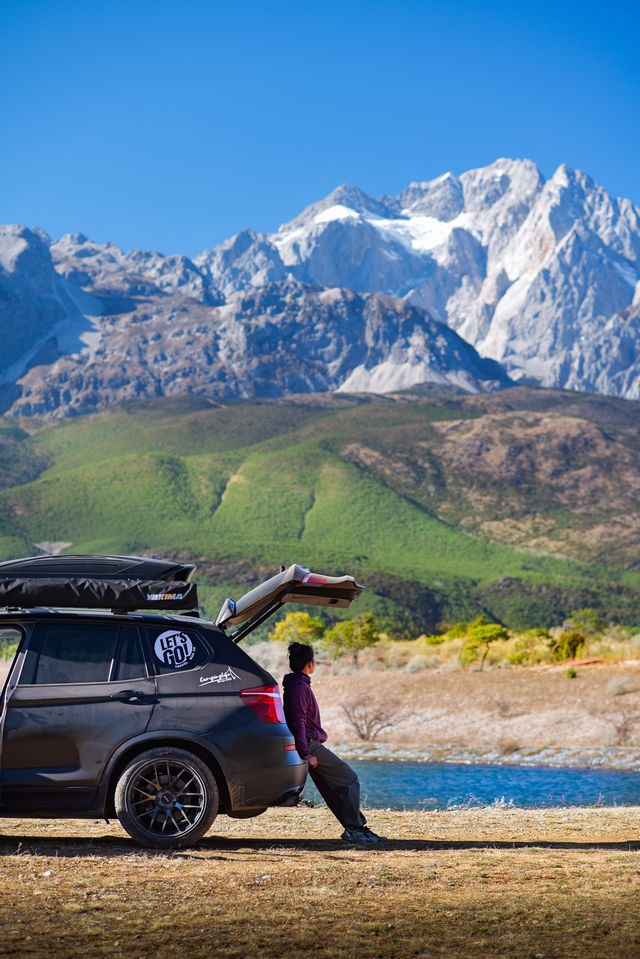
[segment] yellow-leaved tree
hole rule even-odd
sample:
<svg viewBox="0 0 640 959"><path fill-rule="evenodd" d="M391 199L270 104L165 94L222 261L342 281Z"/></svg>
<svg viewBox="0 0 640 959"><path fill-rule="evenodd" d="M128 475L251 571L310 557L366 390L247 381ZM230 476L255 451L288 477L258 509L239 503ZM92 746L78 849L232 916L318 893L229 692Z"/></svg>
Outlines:
<svg viewBox="0 0 640 959"><path fill-rule="evenodd" d="M358 654L360 650L376 644L380 638L372 613L363 613L357 615L354 619L337 623L324 633L323 644L336 658L349 650L352 654L353 662L357 668L358 662Z"/></svg>
<svg viewBox="0 0 640 959"><path fill-rule="evenodd" d="M323 622L304 611L293 611L287 613L283 619L276 622L273 630L268 633L270 639L287 645L294 642L311 645L322 638L324 630Z"/></svg>

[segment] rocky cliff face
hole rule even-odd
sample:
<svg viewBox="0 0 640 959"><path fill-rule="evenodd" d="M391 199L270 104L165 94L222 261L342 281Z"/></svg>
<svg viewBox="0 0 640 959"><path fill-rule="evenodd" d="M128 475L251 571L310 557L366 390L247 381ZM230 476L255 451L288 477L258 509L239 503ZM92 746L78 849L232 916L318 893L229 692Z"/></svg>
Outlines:
<svg viewBox="0 0 640 959"><path fill-rule="evenodd" d="M0 317L6 346L0 361L3 406L15 412L61 415L95 410L122 399L182 392L221 396L277 395L306 390L389 391L424 381L456 384L475 391L506 384L505 369L514 379L633 398L640 398L640 362L637 355L640 317L640 211L627 200L614 200L585 174L562 167L546 182L531 161L500 160L486 168L412 184L396 197L371 198L355 187L342 186L269 236L248 230L193 259L138 250L125 253L113 244L96 244L79 234L52 242L41 232L18 227L0 228Z"/></svg>
<svg viewBox="0 0 640 959"><path fill-rule="evenodd" d="M423 381L454 385L470 391L501 388L510 382L499 365L483 359L453 331L429 319L422 311L405 302L376 294L357 294L347 290L313 288L291 281L238 293L221 306L212 307L174 293L139 296L139 288L124 302L119 302L120 314L108 313L96 320L98 340L91 352L61 357L47 367L35 366L20 381L21 395L13 402L12 413L65 415L91 412L125 399L189 393L222 398L270 397L302 392L384 390L391 384L409 386Z"/></svg>
<svg viewBox="0 0 640 959"><path fill-rule="evenodd" d="M86 348L93 326L92 315L101 311L100 303L72 283L68 282L55 270L46 236L17 225L0 226L0 317L2 333L2 349L0 357L0 380L6 393L11 392L11 387L30 365L49 362L62 352L75 352Z"/></svg>

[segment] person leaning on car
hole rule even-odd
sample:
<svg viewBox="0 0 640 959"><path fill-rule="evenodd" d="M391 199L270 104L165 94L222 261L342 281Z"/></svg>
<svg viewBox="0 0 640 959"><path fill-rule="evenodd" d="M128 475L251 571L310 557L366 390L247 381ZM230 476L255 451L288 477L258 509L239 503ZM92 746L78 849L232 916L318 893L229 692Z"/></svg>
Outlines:
<svg viewBox="0 0 640 959"><path fill-rule="evenodd" d="M360 783L353 769L325 746L327 735L321 725L319 706L312 690L310 677L315 669L314 652L312 646L293 642L288 647L291 672L283 678L283 704L287 724L294 737L296 748L301 758L309 764L309 774L328 807L344 828L341 838L345 841L366 844L384 842L386 837L377 836L366 825L366 820L360 808Z"/></svg>

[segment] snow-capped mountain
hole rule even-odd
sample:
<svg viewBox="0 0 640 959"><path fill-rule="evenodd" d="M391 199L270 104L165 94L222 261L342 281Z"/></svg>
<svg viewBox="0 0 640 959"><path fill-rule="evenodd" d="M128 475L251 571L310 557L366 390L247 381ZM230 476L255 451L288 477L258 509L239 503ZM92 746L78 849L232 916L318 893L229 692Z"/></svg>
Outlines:
<svg viewBox="0 0 640 959"><path fill-rule="evenodd" d="M373 199L354 187L341 187L270 236L241 235L228 243L224 266L215 251L198 256L196 263L210 273L213 283L222 289L233 273L234 282L248 285L261 282L246 267L253 262L253 248L275 276L283 270L304 282L398 295L427 310L431 316L455 329L481 353L503 363L512 376L531 378L545 385L617 393L625 380L624 396L640 397L640 369L628 368L625 376L609 380L605 368L591 366L592 343L606 330L615 341L618 314L640 301L640 211L629 200L615 200L583 173L561 166L547 182L531 161L500 160L490 166L454 177L449 173L433 181L412 184L398 196ZM242 236L242 270L230 254Z"/></svg>
<svg viewBox="0 0 640 959"><path fill-rule="evenodd" d="M511 382L498 363L483 359L454 332L403 299L312 286L288 277L284 268L273 277L256 256L251 259L252 277L263 285L222 283L226 297L213 285L212 272L183 257L140 251L124 254L115 244L95 244L82 235L66 236L56 242L19 228L8 228L0 285L24 291L24 304L39 321L5 369L5 407L18 414L63 415L92 412L122 400L190 392L219 398L269 396L324 390L387 391L425 382L447 384L473 391L501 388ZM242 240L237 239L209 255L209 261L223 266L230 247L234 265L228 269L229 277L242 275ZM9 255L16 235L23 246L20 263ZM17 312L6 316L7 327L21 323ZM81 302L87 313L77 312Z"/></svg>
<svg viewBox="0 0 640 959"><path fill-rule="evenodd" d="M0 227L0 321L6 347L0 359L1 401L14 412L60 415L96 410L121 399L192 391L216 397L273 395L310 390L390 391L425 381L448 383L475 391L508 384L504 371L548 385L640 398L640 211L627 200L615 200L583 173L561 166L547 182L530 160L500 160L485 168L411 184L397 196L370 197L356 187L342 186L270 235L247 230L193 259L138 250L126 253L114 244L98 244L77 233L52 242L42 231Z"/></svg>

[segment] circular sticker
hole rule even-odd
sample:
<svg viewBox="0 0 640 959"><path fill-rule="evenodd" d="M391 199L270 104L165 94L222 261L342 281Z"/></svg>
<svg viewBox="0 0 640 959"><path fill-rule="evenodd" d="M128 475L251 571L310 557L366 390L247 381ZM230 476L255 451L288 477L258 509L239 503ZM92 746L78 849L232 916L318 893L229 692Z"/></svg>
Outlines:
<svg viewBox="0 0 640 959"><path fill-rule="evenodd" d="M155 639L154 651L157 658L166 666L176 669L184 668L193 658L195 654L194 643L188 635L179 631L168 630L162 633Z"/></svg>

